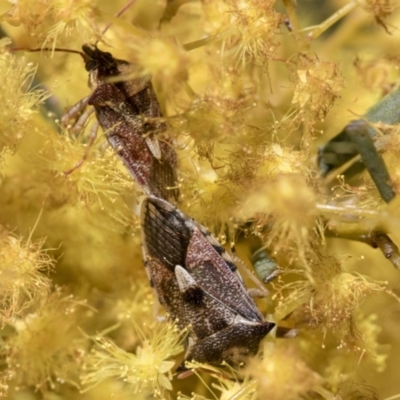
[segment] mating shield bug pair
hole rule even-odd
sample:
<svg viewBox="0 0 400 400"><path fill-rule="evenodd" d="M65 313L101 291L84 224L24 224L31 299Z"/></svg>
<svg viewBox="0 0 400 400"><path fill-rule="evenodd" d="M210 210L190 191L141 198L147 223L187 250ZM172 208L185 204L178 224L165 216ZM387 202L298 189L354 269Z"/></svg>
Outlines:
<svg viewBox="0 0 400 400"><path fill-rule="evenodd" d="M83 127L92 111L84 111L88 105L93 107L97 120L91 134L95 134L100 124L108 140L133 177L148 197L143 201L141 214L144 260L149 279L156 292L158 299L181 329L188 328L185 360L194 360L219 366L224 361L234 365L244 362L247 357L257 353L260 342L274 327L276 323L266 322L248 293L234 263L226 251L206 229L170 203L178 201L177 174L177 158L170 141L164 137L160 139L167 129L149 77L145 78L130 78L133 68L127 61L116 59L109 53L90 45L83 45L81 55L84 60L86 69L89 73L89 83L92 93L74 106L62 119L64 124L77 117L76 128ZM68 172L79 167L80 163Z"/></svg>

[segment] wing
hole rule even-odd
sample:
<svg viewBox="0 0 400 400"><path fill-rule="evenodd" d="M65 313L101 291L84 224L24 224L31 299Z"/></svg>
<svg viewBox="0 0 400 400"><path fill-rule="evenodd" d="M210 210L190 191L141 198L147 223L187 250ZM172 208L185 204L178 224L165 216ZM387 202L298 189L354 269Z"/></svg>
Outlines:
<svg viewBox="0 0 400 400"><path fill-rule="evenodd" d="M143 242L147 252L152 257L157 258L167 265L172 272L178 264L187 270L201 289L235 313L251 321L260 322L263 318L241 281L235 274L230 266L218 252L221 247L215 239L211 237L215 245L212 245L204 232L208 233L203 226L203 233L199 229L197 223L166 201L153 197L149 197L142 203L142 220L144 236Z"/></svg>
<svg viewBox="0 0 400 400"><path fill-rule="evenodd" d="M185 309L185 305L181 295L177 281L174 273L169 269L159 260L146 256L145 259L145 265L146 271L150 280L150 284L155 291L161 305L164 306L169 314L171 320L176 321L181 330L184 328L191 322L186 318Z"/></svg>
<svg viewBox="0 0 400 400"><path fill-rule="evenodd" d="M162 142L160 145L162 157L160 160L155 158L153 158L152 166L149 179L150 185L150 190L152 194L160 193L159 197L161 197L169 201L178 201L179 195L177 172L177 166L176 153L168 143Z"/></svg>
<svg viewBox="0 0 400 400"><path fill-rule="evenodd" d="M199 286L203 288L208 294L221 301L232 310L250 321L259 322L263 321L263 318L252 299L251 299L242 283L232 271L224 260L197 228L194 228L187 250L185 267L195 280Z"/></svg>
<svg viewBox="0 0 400 400"><path fill-rule="evenodd" d="M176 208L166 201L153 197L148 197L142 202L141 211L142 233L142 241L145 252L152 257L161 260L173 273L176 265L180 265L184 266L187 249L191 236L191 229L185 225L185 224L176 212Z"/></svg>
<svg viewBox="0 0 400 400"><path fill-rule="evenodd" d="M143 189L147 193L176 202L180 192L177 187L177 159L174 149L166 142L159 142L150 149L148 145L148 140L144 136L142 119L138 116L131 117L133 111L129 109L129 106L115 84L100 82L89 99L89 104L95 108L97 119L106 135L107 139L129 171L131 175ZM155 158L153 151L161 158ZM119 104L124 104L125 108L121 108ZM160 154L156 153L159 149Z"/></svg>
<svg viewBox="0 0 400 400"><path fill-rule="evenodd" d="M183 304L185 318L190 322L190 332L185 360L195 359L200 362L204 362L219 365L223 360L235 365L244 362L247 357L257 353L260 342L264 337L276 324L268 322L251 322L234 313L223 303L217 300L202 289L186 269L178 265L175 269L175 274Z"/></svg>
<svg viewBox="0 0 400 400"><path fill-rule="evenodd" d="M191 338L193 344L231 325L235 322L236 315L222 303L215 299L202 289L188 272L182 267L177 265L175 269L175 275L183 305L185 317L190 323Z"/></svg>

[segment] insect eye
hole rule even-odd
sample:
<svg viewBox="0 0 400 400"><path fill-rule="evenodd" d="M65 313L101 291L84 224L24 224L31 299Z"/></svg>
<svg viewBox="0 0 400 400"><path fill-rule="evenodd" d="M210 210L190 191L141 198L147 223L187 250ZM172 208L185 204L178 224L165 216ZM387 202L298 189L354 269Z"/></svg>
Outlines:
<svg viewBox="0 0 400 400"><path fill-rule="evenodd" d="M97 62L95 60L91 59L92 60L87 61L85 65L85 69L88 71L90 71L96 68L97 66Z"/></svg>

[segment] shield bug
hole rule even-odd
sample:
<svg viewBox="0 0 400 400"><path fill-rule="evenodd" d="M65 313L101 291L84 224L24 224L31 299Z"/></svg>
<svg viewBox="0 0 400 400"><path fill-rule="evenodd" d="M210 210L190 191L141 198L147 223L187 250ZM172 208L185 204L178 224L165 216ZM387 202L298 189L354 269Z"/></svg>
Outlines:
<svg viewBox="0 0 400 400"><path fill-rule="evenodd" d="M93 90L90 95L81 100L64 115L61 120L63 125L67 125L72 118L79 116L73 130L80 130L85 124L94 109L96 116L97 122L93 125L89 140L89 147L93 143L100 125L105 133L108 141L135 180L141 187L147 195L153 195L173 201L177 201L179 194L177 179L177 156L170 141L167 137L160 138L168 128L162 117L162 112L151 82L151 77L132 77L134 66L127 61L114 58L109 52L101 51L96 45L84 44L81 52L75 50L51 48L33 49L24 49L28 51L60 51L80 54L85 62L85 68L89 73L89 87ZM119 17L135 2L131 0L115 14L115 18ZM87 156L87 153L73 168L65 173L68 174L79 168ZM112 24L108 24L104 29L103 36ZM92 109L86 110L89 105Z"/></svg>
<svg viewBox="0 0 400 400"><path fill-rule="evenodd" d="M166 308L172 320L177 320L180 328L190 327L186 347L185 360L194 360L211 364L219 365L224 361L237 366L249 356L257 353L260 342L276 324L264 321L263 317L250 297L234 264L223 248L205 228L165 200L151 196L144 200L141 207L141 215L144 259L146 270L160 302Z"/></svg>
<svg viewBox="0 0 400 400"><path fill-rule="evenodd" d="M82 52L65 49L29 49L25 51L56 51L77 53L81 55L85 63L85 67L89 74L89 85L92 90L90 95L81 100L66 113L62 118L63 125L67 125L72 118L79 117L73 129L78 130L84 126L94 109L97 121L93 126L89 141L89 145L93 142L97 134L97 127L101 126L106 135L107 139L134 179L141 187L147 195L153 195L173 201L177 201L179 194L177 179L177 157L169 138L161 137L168 128L162 116L162 112L152 85L150 77L130 78L134 70L134 66L127 61L114 58L110 53L102 51L94 45L84 44L82 48ZM82 164L87 154L80 162L66 173L71 173ZM93 106L91 110L84 110L89 106Z"/></svg>
<svg viewBox="0 0 400 400"><path fill-rule="evenodd" d="M93 91L88 100L88 104L94 107L98 122L106 133L108 140L128 169L131 174L146 192L163 198L177 200L178 196L176 167L177 161L175 152L168 140L158 140L157 135L161 134L167 130L167 125L162 120L162 113L149 77L124 80L124 77L132 72L132 65L126 61L116 59L109 53L99 50L96 46L84 45L82 49L85 56L85 66L89 74L89 85Z"/></svg>
<svg viewBox="0 0 400 400"><path fill-rule="evenodd" d="M108 140L131 174L147 194L152 194L166 199L177 200L178 196L176 167L177 163L176 154L168 139L159 140L158 136L167 130L167 125L162 119L162 113L149 77L130 79L124 78L133 72L133 66L126 61L114 58L110 53L99 50L96 46L88 45L83 45L82 49L86 69L89 73L89 85L92 90L91 95L81 104L93 106L95 111L97 120L106 134ZM64 120L68 119L79 110L79 106L65 116Z"/></svg>

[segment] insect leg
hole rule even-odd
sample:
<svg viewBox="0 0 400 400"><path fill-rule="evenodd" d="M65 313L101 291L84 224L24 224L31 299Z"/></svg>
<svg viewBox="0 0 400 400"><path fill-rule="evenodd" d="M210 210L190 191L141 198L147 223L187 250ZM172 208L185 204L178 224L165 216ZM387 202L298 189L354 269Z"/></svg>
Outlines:
<svg viewBox="0 0 400 400"><path fill-rule="evenodd" d="M73 131L77 133L77 132L81 131L88 120L91 114L95 112L94 108L90 108L82 114L79 118L75 125L72 127Z"/></svg>
<svg viewBox="0 0 400 400"><path fill-rule="evenodd" d="M73 106L62 116L61 121L62 126L67 126L70 120L74 118L79 114L83 112L83 111L87 106L91 95L88 95L82 99L77 103Z"/></svg>
<svg viewBox="0 0 400 400"><path fill-rule="evenodd" d="M93 125L90 132L89 139L87 145L87 147L82 157L74 167L69 170L64 172L66 176L67 175L71 174L73 172L77 169L81 167L84 162L87 158L91 147L96 139L99 127L99 123L96 121Z"/></svg>

